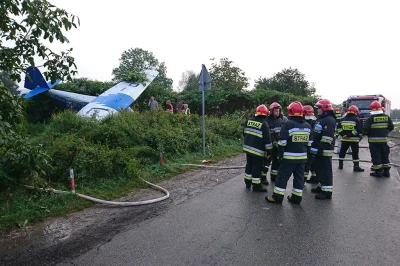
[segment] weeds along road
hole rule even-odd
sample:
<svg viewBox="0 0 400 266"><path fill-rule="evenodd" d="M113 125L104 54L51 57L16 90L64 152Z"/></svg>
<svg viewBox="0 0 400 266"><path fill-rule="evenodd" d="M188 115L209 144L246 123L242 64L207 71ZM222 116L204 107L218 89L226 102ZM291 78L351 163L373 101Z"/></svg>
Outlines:
<svg viewBox="0 0 400 266"><path fill-rule="evenodd" d="M334 166L334 197L332 201L316 201L310 191L311 185L307 184L304 190L304 200L300 206L292 205L286 201L281 205L271 205L264 200L266 193L254 193L244 188L243 170L198 170L178 176L162 185L171 191L171 200L159 204L134 208L120 208L97 206L61 219L53 219L41 224L22 235L11 232L8 238L1 240L0 265L215 265L339 265L397 265L400 258L398 247L400 243L400 212L398 203L400 199L400 179L397 171L392 168L392 178L377 179L369 176L369 163L362 163L366 173L352 173L352 162L346 162L344 170L338 170L336 160ZM222 163L233 165L244 165L244 156L239 156ZM154 193L145 190L134 197L150 197ZM362 148L361 159L370 159L368 150ZM291 183L286 193L290 193ZM272 184L268 193L272 193Z"/></svg>

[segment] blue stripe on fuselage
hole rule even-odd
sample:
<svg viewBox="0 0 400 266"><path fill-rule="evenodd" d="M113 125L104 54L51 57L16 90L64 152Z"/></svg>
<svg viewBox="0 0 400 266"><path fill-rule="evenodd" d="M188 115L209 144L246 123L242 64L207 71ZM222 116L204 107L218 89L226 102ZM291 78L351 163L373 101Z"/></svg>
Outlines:
<svg viewBox="0 0 400 266"><path fill-rule="evenodd" d="M129 107L134 101L134 100L131 96L121 93L117 93L119 94L112 94L108 95L100 96L93 100L93 103L98 103L114 109L118 111L120 109L125 109Z"/></svg>

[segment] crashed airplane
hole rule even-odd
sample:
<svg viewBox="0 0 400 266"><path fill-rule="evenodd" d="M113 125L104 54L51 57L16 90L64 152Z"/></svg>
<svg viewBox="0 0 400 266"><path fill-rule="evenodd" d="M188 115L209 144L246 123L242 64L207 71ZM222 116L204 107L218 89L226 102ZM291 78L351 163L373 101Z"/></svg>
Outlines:
<svg viewBox="0 0 400 266"><path fill-rule="evenodd" d="M102 119L121 110L128 110L132 111L129 106L134 102L154 79L158 74L158 72L154 70L144 70L147 80L145 84L139 83L120 82L98 96L92 96L74 93L54 89L52 88L60 82L58 79L55 83L46 82L40 70L36 67L28 67L24 85L28 92L23 98L28 99L43 93L62 104L66 108L76 110L78 115L84 117L93 117L98 120Z"/></svg>

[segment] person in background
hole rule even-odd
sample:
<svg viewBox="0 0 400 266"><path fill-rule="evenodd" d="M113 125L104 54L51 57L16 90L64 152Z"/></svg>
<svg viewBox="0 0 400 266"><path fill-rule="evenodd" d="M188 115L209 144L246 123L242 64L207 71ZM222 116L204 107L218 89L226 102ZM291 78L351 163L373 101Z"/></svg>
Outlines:
<svg viewBox="0 0 400 266"><path fill-rule="evenodd" d="M181 102L181 104L180 108L178 112L181 114L184 114L185 111L184 106L185 104L183 99Z"/></svg>
<svg viewBox="0 0 400 266"><path fill-rule="evenodd" d="M184 104L184 113L185 115L190 116L190 109L188 108L188 104Z"/></svg>
<svg viewBox="0 0 400 266"><path fill-rule="evenodd" d="M336 132L338 134L336 134L338 142L338 145L336 154L339 154L340 152L340 151L342 144L341 139L342 137ZM342 107L340 110L341 115L341 119L345 118L347 114L348 110L346 107ZM347 154L352 154L352 152L351 145L347 151Z"/></svg>
<svg viewBox="0 0 400 266"><path fill-rule="evenodd" d="M373 172L369 175L380 178L383 176L386 177L390 177L390 162L389 157L390 149L388 145L388 133L394 130L394 126L392 121L389 116L383 113L381 104L377 101L373 101L370 106L371 114L369 118L365 121L363 133L368 136L369 147L373 164Z"/></svg>
<svg viewBox="0 0 400 266"><path fill-rule="evenodd" d="M307 161L305 166L304 177L304 181L308 183L318 183L316 176L314 158L315 157L311 154L310 149L313 141L310 138L309 145L309 149L307 155ZM312 131L313 131L317 118L315 117L314 108L310 105L305 105L303 108L304 115L305 121L309 124L310 124ZM311 177L308 181L309 173L311 170Z"/></svg>
<svg viewBox="0 0 400 266"><path fill-rule="evenodd" d="M174 111L173 105L172 105L170 100L167 100L166 103L166 111L173 113L173 109Z"/></svg>
<svg viewBox="0 0 400 266"><path fill-rule="evenodd" d="M359 165L359 143L361 139L362 128L360 120L357 116L359 112L358 108L354 105L349 107L348 112L339 122L337 126L337 130L340 137L341 135L341 148L339 156L339 169L343 169L343 166L346 152L349 147L352 147L352 156L354 165L353 170L355 172L363 172L364 170Z"/></svg>
<svg viewBox="0 0 400 266"><path fill-rule="evenodd" d="M149 101L148 106L149 106L151 111L153 111L157 110L158 106L157 100L156 102L154 96L151 96Z"/></svg>
<svg viewBox="0 0 400 266"><path fill-rule="evenodd" d="M178 101L177 106L176 104L176 109L177 113L179 113L182 106L182 101Z"/></svg>

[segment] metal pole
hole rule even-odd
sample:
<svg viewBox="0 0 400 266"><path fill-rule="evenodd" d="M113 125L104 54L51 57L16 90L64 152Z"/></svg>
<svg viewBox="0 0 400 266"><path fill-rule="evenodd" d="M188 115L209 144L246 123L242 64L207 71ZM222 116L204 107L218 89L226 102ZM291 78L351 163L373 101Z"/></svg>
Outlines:
<svg viewBox="0 0 400 266"><path fill-rule="evenodd" d="M203 154L205 154L205 106L204 93L205 93L203 88L202 93L202 121L203 137Z"/></svg>

